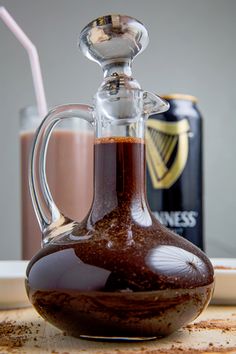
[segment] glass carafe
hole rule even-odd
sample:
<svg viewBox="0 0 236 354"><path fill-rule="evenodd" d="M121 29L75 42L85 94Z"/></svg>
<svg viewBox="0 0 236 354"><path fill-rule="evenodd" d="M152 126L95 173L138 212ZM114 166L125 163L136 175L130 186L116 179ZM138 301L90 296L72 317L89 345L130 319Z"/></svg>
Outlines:
<svg viewBox="0 0 236 354"><path fill-rule="evenodd" d="M104 80L95 96L93 107L75 104L56 107L46 117L37 132L32 152L30 185L33 202L42 232L42 249L32 260L28 266L26 283L29 299L40 314L51 323L70 335L98 339L124 339L135 340L150 339L167 335L197 317L210 301L214 282L212 265L204 253L192 244L161 225L152 215L147 203L145 185L145 121L150 114L162 112L168 108L168 104L157 96L141 89L137 81L131 75L131 65L133 58L145 48L148 42L148 35L146 29L139 21L127 16L109 15L97 19L86 26L80 34L80 47L85 55L101 65L104 73ZM51 132L58 122L71 117L80 117L91 123L95 130L94 153L94 197L92 206L88 214L82 222L77 222L70 219L57 208L49 190L45 173L45 160L47 147ZM65 174L74 172L65 170Z"/></svg>

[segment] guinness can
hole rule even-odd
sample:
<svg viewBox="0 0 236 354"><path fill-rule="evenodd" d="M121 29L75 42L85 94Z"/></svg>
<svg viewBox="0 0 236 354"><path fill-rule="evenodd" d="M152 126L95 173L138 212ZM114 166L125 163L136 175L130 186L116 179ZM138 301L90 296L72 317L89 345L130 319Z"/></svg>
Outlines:
<svg viewBox="0 0 236 354"><path fill-rule="evenodd" d="M193 96L181 94L170 94L162 97L170 103L170 110L161 114L151 116L147 121L147 134L146 138L147 146L147 192L148 200L151 210L161 223L193 243L202 249L204 248L203 241L203 205L202 196L203 192L202 161L202 119L196 104L198 100Z"/></svg>

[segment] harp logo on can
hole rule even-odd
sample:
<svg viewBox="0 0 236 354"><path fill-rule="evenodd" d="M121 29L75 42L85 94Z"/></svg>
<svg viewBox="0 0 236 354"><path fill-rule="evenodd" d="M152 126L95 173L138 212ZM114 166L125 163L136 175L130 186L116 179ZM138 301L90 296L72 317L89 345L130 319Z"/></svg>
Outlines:
<svg viewBox="0 0 236 354"><path fill-rule="evenodd" d="M156 119L149 119L147 122L146 138L147 142L147 164L152 183L154 189L167 189L171 187L180 176L185 167L188 157L189 145L189 141L188 137L190 130L189 122L186 118L176 122L167 122Z"/></svg>

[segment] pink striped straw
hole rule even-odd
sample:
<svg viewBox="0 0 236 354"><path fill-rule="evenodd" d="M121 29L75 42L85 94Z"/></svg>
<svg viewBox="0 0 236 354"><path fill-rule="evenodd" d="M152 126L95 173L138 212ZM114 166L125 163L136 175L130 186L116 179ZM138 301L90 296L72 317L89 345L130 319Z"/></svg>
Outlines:
<svg viewBox="0 0 236 354"><path fill-rule="evenodd" d="M16 22L5 8L1 6L0 9L0 17L6 25L11 31L26 50L28 54L31 67L36 98L39 116L43 118L48 112L46 100L41 70L38 53L35 46Z"/></svg>

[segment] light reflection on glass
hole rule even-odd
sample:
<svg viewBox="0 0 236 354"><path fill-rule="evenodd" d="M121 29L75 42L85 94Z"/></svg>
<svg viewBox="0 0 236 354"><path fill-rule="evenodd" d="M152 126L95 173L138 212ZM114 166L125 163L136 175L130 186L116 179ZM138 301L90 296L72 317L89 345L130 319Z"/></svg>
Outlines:
<svg viewBox="0 0 236 354"><path fill-rule="evenodd" d="M140 202L138 203L134 200L131 207L131 213L132 217L136 223L140 224L139 225L147 227L152 225L152 220L149 212L146 206L146 205L140 203Z"/></svg>
<svg viewBox="0 0 236 354"><path fill-rule="evenodd" d="M190 252L178 247L169 245L160 245L149 252L146 258L146 261L149 266L154 272L170 276L186 276L184 275L200 276L198 275L204 276L204 272L207 271L205 263L198 257Z"/></svg>

